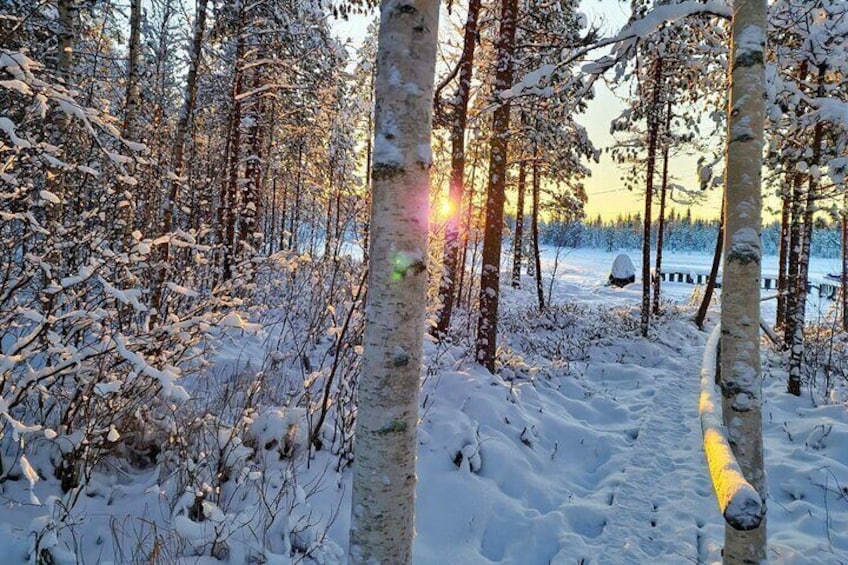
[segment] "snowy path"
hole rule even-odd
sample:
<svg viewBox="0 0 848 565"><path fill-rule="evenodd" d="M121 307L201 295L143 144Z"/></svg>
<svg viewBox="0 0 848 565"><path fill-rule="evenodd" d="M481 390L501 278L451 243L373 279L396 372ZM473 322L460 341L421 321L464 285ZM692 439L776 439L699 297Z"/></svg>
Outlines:
<svg viewBox="0 0 848 565"><path fill-rule="evenodd" d="M648 371L652 382L641 384L654 391L619 485L613 493L608 521L601 536L596 540L599 551L595 562L607 565L657 562L704 563L709 553L703 529L707 524L714 525L721 524L721 517L715 508L701 448L701 436L697 405L699 364L698 345L702 343L702 335L677 336L671 343L659 344L655 351L648 350L643 361L635 363ZM616 371L615 364L599 369Z"/></svg>

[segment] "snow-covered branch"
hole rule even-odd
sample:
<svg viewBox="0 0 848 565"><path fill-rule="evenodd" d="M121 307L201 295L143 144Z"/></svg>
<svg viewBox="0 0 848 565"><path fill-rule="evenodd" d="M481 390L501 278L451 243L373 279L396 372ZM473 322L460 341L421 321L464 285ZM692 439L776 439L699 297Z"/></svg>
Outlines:
<svg viewBox="0 0 848 565"><path fill-rule="evenodd" d="M765 513L764 503L755 488L746 480L732 451L725 428L722 424L722 409L721 401L715 382L720 326L715 327L705 347L701 372L701 390L699 408L705 454L712 483L715 490L719 506L726 521L734 529L746 531L758 527Z"/></svg>

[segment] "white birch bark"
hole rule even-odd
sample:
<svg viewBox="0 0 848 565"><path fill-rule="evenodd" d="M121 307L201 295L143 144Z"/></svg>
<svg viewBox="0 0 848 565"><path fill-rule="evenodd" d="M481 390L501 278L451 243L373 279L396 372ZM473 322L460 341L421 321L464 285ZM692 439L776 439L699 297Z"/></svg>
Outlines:
<svg viewBox="0 0 848 565"><path fill-rule="evenodd" d="M400 565L412 562L415 473L415 448L427 281L428 204L433 88L439 5L438 0L382 0L375 91L375 132L372 175L372 205L369 262L370 273L364 342L363 372L358 387L358 408L353 479L350 563Z"/></svg>
<svg viewBox="0 0 848 565"><path fill-rule="evenodd" d="M141 0L130 0L130 30L128 59L127 82L125 98L123 129L123 136L136 142L136 124L141 102L141 96L139 82L140 77L141 47L140 29L141 25Z"/></svg>
<svg viewBox="0 0 848 565"><path fill-rule="evenodd" d="M766 21L766 0L735 0L733 7L727 159L725 182L725 208L726 230L722 296L721 381L723 418L729 441L744 476L765 501L766 485L763 465L761 397L762 386L759 341L759 280L761 272L761 180L764 110L764 60ZM739 531L726 524L724 563L764 563L766 559L766 521L764 517L759 526L748 531Z"/></svg>

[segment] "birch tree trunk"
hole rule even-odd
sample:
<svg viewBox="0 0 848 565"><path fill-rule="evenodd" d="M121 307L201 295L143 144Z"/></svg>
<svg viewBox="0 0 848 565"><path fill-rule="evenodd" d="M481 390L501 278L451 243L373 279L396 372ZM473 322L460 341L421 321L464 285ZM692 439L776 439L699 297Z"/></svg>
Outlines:
<svg viewBox="0 0 848 565"><path fill-rule="evenodd" d="M122 126L124 137L136 141L136 132L137 118L140 107L141 100L139 84L141 45L140 31L141 21L141 0L130 0L130 26L127 79L124 112L124 118Z"/></svg>
<svg viewBox="0 0 848 565"><path fill-rule="evenodd" d="M508 144L511 106L509 100L501 100L499 94L512 86L514 67L513 57L518 7L518 0L502 0L499 33L497 63L495 78L495 101L498 105L493 116L493 127L490 148L490 159L481 272L481 280L479 300L479 314L476 341L476 361L494 373L497 342L501 246L508 151Z"/></svg>
<svg viewBox="0 0 848 565"><path fill-rule="evenodd" d="M776 311L775 328L779 329L784 327L786 318L787 269L790 239L789 238L789 220L791 203L790 198L790 190L788 184L789 178L782 187L781 196L782 202L780 231L777 290L778 291Z"/></svg>
<svg viewBox="0 0 848 565"><path fill-rule="evenodd" d="M798 294L799 278L799 263L801 252L802 239L801 220L803 213L803 202L802 175L797 172L793 174L791 204L791 208L789 216L787 269L786 280L784 331L784 347L789 349L794 331L795 312Z"/></svg>
<svg viewBox="0 0 848 565"><path fill-rule="evenodd" d="M762 387L759 328L760 313L759 284L761 273L761 179L764 113L764 58L766 31L766 0L736 0L733 5L728 133L724 204L726 228L722 293L721 332L721 381L723 416L730 443L744 476L765 501L766 485L763 465L762 422ZM756 529L742 532L725 525L724 564L764 563L766 559L766 517Z"/></svg>
<svg viewBox="0 0 848 565"><path fill-rule="evenodd" d="M125 138L136 141L138 137L137 130L138 115L141 103L141 95L139 86L141 45L140 29L141 25L141 0L130 0L130 17L129 22L130 28L127 73L127 83L125 95L124 114L122 126L122 134ZM134 208L134 200L127 190L127 203L124 207L121 214L124 225L124 241L131 246L131 234L133 230ZM134 172L134 163L129 163L129 171Z"/></svg>
<svg viewBox="0 0 848 565"><path fill-rule="evenodd" d="M70 86L73 78L73 58L76 36L76 28L77 6L75 0L59 0L57 5L59 29L57 36L58 42L57 46L58 50L56 66L57 75L64 80L66 85Z"/></svg>
<svg viewBox="0 0 848 565"><path fill-rule="evenodd" d="M842 327L844 332L848 332L848 191L843 184L843 208L841 216L841 292Z"/></svg>
<svg viewBox="0 0 848 565"><path fill-rule="evenodd" d="M464 33L464 43L459 65L459 83L454 104L451 125L451 145L450 202L450 211L446 226L444 257L444 271L439 292L441 304L434 333L436 337L446 335L450 326L454 303L458 294L456 290L457 271L465 265L458 262L460 246L460 224L461 206L464 192L465 146L465 134L467 123L468 104L470 99L474 57L478 31L478 16L482 0L470 0Z"/></svg>
<svg viewBox="0 0 848 565"><path fill-rule="evenodd" d="M66 86L71 87L74 73L74 52L77 30L77 6L75 0L59 0L57 5L58 19L56 73L58 77L64 81ZM64 216L65 201L66 197L65 176L61 167L51 166L46 188L60 199L60 203L51 206L48 212L49 223L62 224ZM57 108L51 114L51 121L54 127L51 139L52 144L62 148L67 151L68 142L66 138L70 124L69 114Z"/></svg>
<svg viewBox="0 0 848 565"><path fill-rule="evenodd" d="M370 282L367 301L362 375L358 387L358 408L353 479L350 562L354 564L376 563L404 565L412 562L412 549L415 483L415 446L426 298L430 151L433 91L439 4L432 0L383 0L381 7L375 100L375 133L372 175L371 241L369 251Z"/></svg>

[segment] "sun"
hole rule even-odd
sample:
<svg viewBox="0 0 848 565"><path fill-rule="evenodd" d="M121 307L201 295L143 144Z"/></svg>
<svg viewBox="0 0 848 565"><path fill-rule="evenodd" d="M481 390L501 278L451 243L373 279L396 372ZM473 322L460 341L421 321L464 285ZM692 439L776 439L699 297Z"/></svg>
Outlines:
<svg viewBox="0 0 848 565"><path fill-rule="evenodd" d="M438 213L442 216L446 217L452 214L454 208L453 204L449 198L444 198L439 202L438 209Z"/></svg>
<svg viewBox="0 0 848 565"><path fill-rule="evenodd" d="M437 221L442 221L446 220L454 213L455 207L448 195L441 195L432 205L431 210Z"/></svg>

